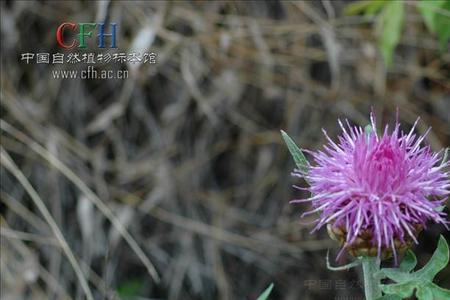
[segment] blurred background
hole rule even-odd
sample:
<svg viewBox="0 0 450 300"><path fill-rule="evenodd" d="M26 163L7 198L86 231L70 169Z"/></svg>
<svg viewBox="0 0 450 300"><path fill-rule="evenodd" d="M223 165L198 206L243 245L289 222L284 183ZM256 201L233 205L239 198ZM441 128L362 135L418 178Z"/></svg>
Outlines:
<svg viewBox="0 0 450 300"><path fill-rule="evenodd" d="M316 150L326 141L320 129L325 128L331 137L338 135L337 117L364 126L373 107L380 124L393 123L397 107L405 131L421 116L416 132L423 134L429 126L433 128L426 140L436 152L450 144L450 85L448 39L450 8L438 4L425 11L420 0L391 5L381 2L321 1L176 1L172 2L90 1L1 1L1 9L1 277L1 299L117 299L255 299L271 283L275 283L270 299L363 299L360 276L356 270L327 272L325 258L329 248L332 265L349 263L352 257L334 261L338 248L324 230L310 236L311 226L299 222L299 216L309 205L289 205L289 200L306 196L291 186L307 184L289 176L295 166L278 132L282 128L303 148ZM60 64L23 61L23 53L89 53L95 54L144 52L157 54L155 63L112 62L94 65L100 70L128 70L128 77L103 79L55 78L54 70L86 70L86 63ZM56 28L63 22L117 23L117 49L98 49L93 37L85 49L61 50L55 39ZM420 236L420 245L414 248L421 264L429 259L444 228L434 224ZM450 288L450 271L447 267L435 280L440 286Z"/></svg>

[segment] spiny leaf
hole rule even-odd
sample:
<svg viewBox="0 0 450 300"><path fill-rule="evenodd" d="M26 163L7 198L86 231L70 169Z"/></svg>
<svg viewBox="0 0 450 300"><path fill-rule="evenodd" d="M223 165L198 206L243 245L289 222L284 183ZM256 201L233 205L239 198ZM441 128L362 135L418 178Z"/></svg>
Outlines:
<svg viewBox="0 0 450 300"><path fill-rule="evenodd" d="M257 299L258 300L264 300L268 299L269 296L274 286L274 285L272 282L266 289Z"/></svg>
<svg viewBox="0 0 450 300"><path fill-rule="evenodd" d="M284 140L294 160L297 167L301 172L305 174L308 172L309 168L309 164L306 158L302 152L295 143L287 134L287 133L282 130L281 129L281 133Z"/></svg>

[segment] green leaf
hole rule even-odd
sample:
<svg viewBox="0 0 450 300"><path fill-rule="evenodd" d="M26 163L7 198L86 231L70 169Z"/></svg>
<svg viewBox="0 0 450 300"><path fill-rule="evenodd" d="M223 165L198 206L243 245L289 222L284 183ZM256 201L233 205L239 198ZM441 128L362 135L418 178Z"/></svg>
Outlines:
<svg viewBox="0 0 450 300"><path fill-rule="evenodd" d="M370 5L367 8L364 15L367 17L372 16L378 13L387 3L387 1L376 1L372 0Z"/></svg>
<svg viewBox="0 0 450 300"><path fill-rule="evenodd" d="M274 286L274 285L272 282L266 289L257 299L258 300L264 300L268 299L269 296Z"/></svg>
<svg viewBox="0 0 450 300"><path fill-rule="evenodd" d="M302 152L291 138L282 130L281 129L281 133L284 140L293 158L298 169L302 172L306 174L308 172L309 168L309 164L306 158Z"/></svg>
<svg viewBox="0 0 450 300"><path fill-rule="evenodd" d="M429 289L427 285L419 287L418 286L416 293L416 297L420 300L433 300L433 294L431 290Z"/></svg>
<svg viewBox="0 0 450 300"><path fill-rule="evenodd" d="M417 260L415 255L413 251L409 250L408 250L405 255L399 267L399 269L405 272L411 272L415 267L417 263Z"/></svg>
<svg viewBox="0 0 450 300"><path fill-rule="evenodd" d="M423 268L414 274L421 280L432 281L438 272L445 268L449 261L449 248L445 239L441 234L438 244L438 246L430 260Z"/></svg>
<svg viewBox="0 0 450 300"><path fill-rule="evenodd" d="M416 282L411 281L411 282L393 284L385 285L381 284L381 289L384 293L393 295L397 295L403 298L411 297L413 294L414 290L416 286Z"/></svg>
<svg viewBox="0 0 450 300"><path fill-rule="evenodd" d="M440 287L433 283L431 283L430 285L429 283L429 288L432 292L434 299L450 299L450 290L445 289Z"/></svg>
<svg viewBox="0 0 450 300"><path fill-rule="evenodd" d="M436 0L432 1L426 0L421 0L417 6L419 11L420 12L429 31L433 33L438 35L441 47L444 51L450 37L450 18L447 13L450 13L450 1L442 0Z"/></svg>
<svg viewBox="0 0 450 300"><path fill-rule="evenodd" d="M449 248L447 242L441 234L437 248L434 253L429 262L421 269L419 271L410 273L414 268L416 264L416 256L409 250L399 268L384 268L379 273L392 280L397 283L380 286L384 294L391 295L396 295L404 298L411 297L416 290L416 295L419 300L450 299L450 290L443 289L432 282L437 273L441 270L446 267L449 261Z"/></svg>
<svg viewBox="0 0 450 300"><path fill-rule="evenodd" d="M400 39L401 35L403 21L404 9L404 5L402 1L396 0L388 1L384 7L382 14L378 21L380 33L378 40L378 44L386 65L389 67L392 63L392 59L393 53Z"/></svg>
<svg viewBox="0 0 450 300"><path fill-rule="evenodd" d="M121 283L118 287L117 292L121 299L133 299L138 295L140 291L144 286L145 285L143 280L139 279L131 279Z"/></svg>
<svg viewBox="0 0 450 300"><path fill-rule="evenodd" d="M347 15L356 15L362 13L366 16L371 16L377 13L386 3L387 2L379 1L375 1L371 0L373 1L359 1L351 3L346 6L344 10L344 14Z"/></svg>
<svg viewBox="0 0 450 300"><path fill-rule="evenodd" d="M402 300L402 298L400 296L396 295L384 295L384 296L374 299L377 300Z"/></svg>
<svg viewBox="0 0 450 300"><path fill-rule="evenodd" d="M344 10L344 14L347 15L356 15L360 13L365 12L368 8L373 2L374 1L357 1L347 5Z"/></svg>
<svg viewBox="0 0 450 300"><path fill-rule="evenodd" d="M342 266L334 267L330 265L329 260L329 252L327 251L326 261L327 267L328 270L335 271L341 271L345 270L345 271L357 266L361 265L361 261L362 260L358 259L348 264Z"/></svg>
<svg viewBox="0 0 450 300"><path fill-rule="evenodd" d="M400 268L383 268L375 275L381 279L386 278L391 279L399 283L402 283L413 279L412 274L408 273L413 270L417 263L416 255L410 250L408 250L405 255L399 267Z"/></svg>
<svg viewBox="0 0 450 300"><path fill-rule="evenodd" d="M414 277L410 273L402 271L403 270L392 268L385 268L380 271L384 276L398 283L403 283L408 282L414 279Z"/></svg>
<svg viewBox="0 0 450 300"><path fill-rule="evenodd" d="M450 18L448 17L444 19L444 17L442 17L440 22L438 23L443 25L438 25L438 34L440 45L441 50L445 52L448 47L448 43L450 39ZM450 11L449 9L446 10Z"/></svg>
<svg viewBox="0 0 450 300"><path fill-rule="evenodd" d="M425 1L421 0L418 5L417 7L422 16L427 27L430 32L435 33L437 32L437 28L436 19L437 15L436 13L436 9L441 9L439 8L443 7L446 1L444 0Z"/></svg>

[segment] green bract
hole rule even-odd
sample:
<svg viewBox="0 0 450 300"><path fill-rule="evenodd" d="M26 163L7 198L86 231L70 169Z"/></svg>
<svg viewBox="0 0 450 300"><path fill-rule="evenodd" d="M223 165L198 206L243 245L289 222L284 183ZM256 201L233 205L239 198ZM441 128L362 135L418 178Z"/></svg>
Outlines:
<svg viewBox="0 0 450 300"><path fill-rule="evenodd" d="M287 134L287 133L281 130L281 133L284 140L288 148L288 149L292 156L298 169L303 173L307 173L309 169L309 164L306 158L302 152L295 143Z"/></svg>
<svg viewBox="0 0 450 300"><path fill-rule="evenodd" d="M273 288L274 284L272 282L266 289L257 299L258 300L264 300L268 299L268 297L270 294Z"/></svg>

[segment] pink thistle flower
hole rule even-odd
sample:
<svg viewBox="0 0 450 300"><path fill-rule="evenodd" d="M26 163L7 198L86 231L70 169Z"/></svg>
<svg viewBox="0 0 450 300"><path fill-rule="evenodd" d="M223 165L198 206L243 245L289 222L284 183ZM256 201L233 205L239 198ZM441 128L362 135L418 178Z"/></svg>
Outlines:
<svg viewBox="0 0 450 300"><path fill-rule="evenodd" d="M339 121L342 132L336 144L323 129L328 142L323 151L305 151L313 156L315 163L306 174L297 170L294 175L304 177L310 186L307 190L311 192L311 198L294 200L290 203L311 202L314 208L301 216L319 213L313 232L326 225L333 236L339 240L343 246L338 256L346 249L355 256L367 255L387 258L393 255L397 260L397 251L405 251L413 242L417 243L417 236L428 220L443 224L447 228L446 214L438 209L443 205L450 193L450 184L449 173L444 170L449 166L449 162L441 163L441 154L432 152L429 146L421 145L429 130L423 136L417 136L413 133L419 117L408 134L400 130L400 123L396 122L394 130L390 134L387 125L381 136L376 133L375 116L371 114L372 131L366 133L362 127L349 125L347 120L347 128Z"/></svg>

